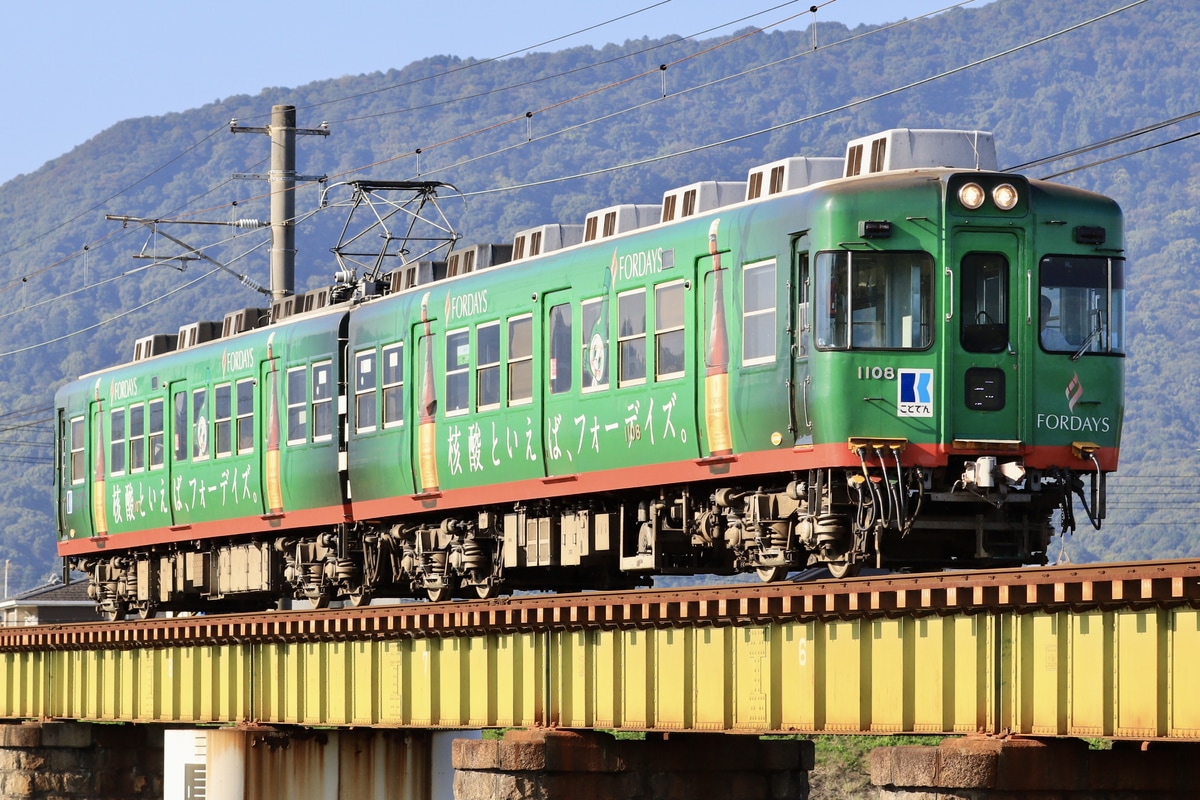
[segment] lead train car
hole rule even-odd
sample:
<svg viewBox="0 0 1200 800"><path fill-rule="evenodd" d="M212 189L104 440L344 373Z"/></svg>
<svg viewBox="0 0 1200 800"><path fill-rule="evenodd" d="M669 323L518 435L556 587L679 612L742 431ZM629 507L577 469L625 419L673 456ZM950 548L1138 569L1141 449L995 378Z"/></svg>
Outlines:
<svg viewBox="0 0 1200 800"><path fill-rule="evenodd" d="M1054 510L1072 527L1075 495L1096 525L1104 514L1104 476L1116 468L1123 404L1124 261L1121 211L1103 196L996 171L989 134L903 129L850 143L841 177L789 188L777 165L750 175L748 199L624 232L595 214L582 243L384 296L352 301L246 333L85 376L57 393L59 553L87 574L103 612L262 607L284 596L361 603L374 596L486 596L519 588L600 588L645 583L653 574L756 571L766 581L814 564L845 576L868 564L915 569L1044 563Z"/></svg>

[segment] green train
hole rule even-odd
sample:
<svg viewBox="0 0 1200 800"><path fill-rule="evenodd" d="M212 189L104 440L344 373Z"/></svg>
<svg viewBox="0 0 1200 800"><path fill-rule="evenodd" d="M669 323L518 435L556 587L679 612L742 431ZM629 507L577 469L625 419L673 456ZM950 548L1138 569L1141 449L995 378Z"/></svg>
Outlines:
<svg viewBox="0 0 1200 800"><path fill-rule="evenodd" d="M547 225L517 233L511 245L458 249L444 262L420 262L306 295L306 310L247 311L139 342L134 361L80 378L57 391L57 531L60 556L89 576L93 598L109 618L174 610L266 608L285 597L362 604L375 597L488 597L511 590L613 588L649 583L654 575L755 572L768 582L818 566L841 578L867 566L900 569L970 568L1044 563L1056 510L1066 531L1074 527L1076 500L1097 527L1104 515L1105 476L1117 468L1123 406L1125 260L1121 210L1104 196L997 170L994 139L986 132L897 129L850 141L843 158L792 158L752 168L745 182L704 181L665 193L662 205L625 205L597 210L581 225Z"/></svg>

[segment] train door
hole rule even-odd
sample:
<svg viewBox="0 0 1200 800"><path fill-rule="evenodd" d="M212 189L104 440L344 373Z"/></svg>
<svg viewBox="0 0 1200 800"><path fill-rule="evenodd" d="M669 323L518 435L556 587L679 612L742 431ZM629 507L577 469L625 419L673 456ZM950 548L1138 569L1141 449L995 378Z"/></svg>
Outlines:
<svg viewBox="0 0 1200 800"><path fill-rule="evenodd" d="M947 348L950 354L949 373L943 385L950 439L985 444L992 447L1014 447L1021 437L1019 423L1023 394L1018 352L1021 309L1020 241L1015 234L1004 232L963 232L954 236L950 262L947 266L948 289L947 336L958 340Z"/></svg>
<svg viewBox="0 0 1200 800"><path fill-rule="evenodd" d="M184 476L190 455L190 435L191 431L188 420L188 391L186 381L178 380L169 383L168 395L171 450L169 460L169 505L171 509L171 520L174 525L186 524L192 520L189 510L185 503L184 485Z"/></svg>
<svg viewBox="0 0 1200 800"><path fill-rule="evenodd" d="M90 442L93 449L91 454L89 476L91 487L89 507L91 511L91 529L94 536L108 535L106 481L107 468L106 464L107 448L104 432L104 413L102 400L96 399L88 403L88 417L91 431Z"/></svg>
<svg viewBox="0 0 1200 800"><path fill-rule="evenodd" d="M544 349L545 378L542 429L544 440L544 462L547 475L566 475L580 471L581 467L574 464L574 459L582 455L574 445L581 441L580 432L585 424L578 419L579 375L583 352L582 333L576 331L580 326L578 315L572 305L570 291L555 291L542 294L545 312L543 344Z"/></svg>
<svg viewBox="0 0 1200 800"><path fill-rule="evenodd" d="M416 408L413 417L416 423L415 435L409 435L413 452L410 460L413 470L413 481L417 496L437 497L441 491L438 470L437 445L437 421L438 403L437 382L435 372L437 341L439 330L428 302L428 293L422 298L421 309L422 321L413 326L411 340L417 344L412 349L413 369L409 372L416 378L415 389L412 393Z"/></svg>
<svg viewBox="0 0 1200 800"><path fill-rule="evenodd" d="M808 235L803 233L794 240L792 251L792 272L788 281L790 305L788 321L792 353L791 384L792 412L790 422L796 445L807 445L813 443L813 427L809 397L811 392L811 382L809 370L809 355L811 344L811 319Z"/></svg>

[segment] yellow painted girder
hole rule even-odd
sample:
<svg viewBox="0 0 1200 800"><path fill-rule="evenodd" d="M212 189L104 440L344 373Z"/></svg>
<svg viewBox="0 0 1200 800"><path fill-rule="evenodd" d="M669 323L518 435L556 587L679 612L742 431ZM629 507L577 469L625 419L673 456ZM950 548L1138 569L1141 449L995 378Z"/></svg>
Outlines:
<svg viewBox="0 0 1200 800"><path fill-rule="evenodd" d="M1014 732L1034 735L1200 739L1200 684L1190 677L1200 659L1200 610L1180 607L1167 609L907 616L763 623L745 626L542 631L460 636L100 650L64 650L0 653L0 717L203 724L253 723L313 726L430 727L539 726L765 732L929 733Z"/></svg>

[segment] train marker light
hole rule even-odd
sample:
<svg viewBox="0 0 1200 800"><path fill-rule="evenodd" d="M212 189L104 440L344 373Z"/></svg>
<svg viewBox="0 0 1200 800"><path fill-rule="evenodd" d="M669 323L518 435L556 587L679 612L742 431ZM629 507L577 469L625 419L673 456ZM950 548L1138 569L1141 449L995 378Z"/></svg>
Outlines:
<svg viewBox="0 0 1200 800"><path fill-rule="evenodd" d="M959 202L965 207L970 210L976 210L981 207L987 195L978 183L966 183L959 189L958 196Z"/></svg>
<svg viewBox="0 0 1200 800"><path fill-rule="evenodd" d="M859 237L866 239L890 238L892 234L892 223L888 221L859 220Z"/></svg>
<svg viewBox="0 0 1200 800"><path fill-rule="evenodd" d="M1018 201L1018 192L1012 184L1004 183L994 187L992 194L993 200L998 208L1003 211L1008 211L1013 209L1016 205Z"/></svg>

